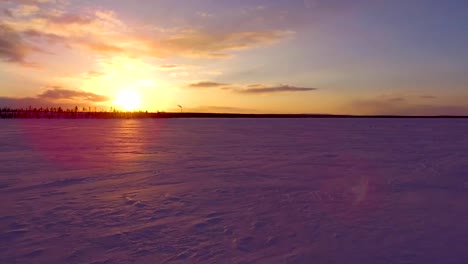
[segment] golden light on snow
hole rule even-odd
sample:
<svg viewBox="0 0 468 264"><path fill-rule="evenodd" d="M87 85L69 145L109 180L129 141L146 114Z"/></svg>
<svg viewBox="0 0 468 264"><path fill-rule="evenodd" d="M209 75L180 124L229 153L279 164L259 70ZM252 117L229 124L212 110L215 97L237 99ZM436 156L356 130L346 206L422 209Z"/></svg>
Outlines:
<svg viewBox="0 0 468 264"><path fill-rule="evenodd" d="M140 107L141 103L141 95L135 90L127 89L129 90L125 90L121 91L114 102L117 106L122 108L127 111L132 111L136 110Z"/></svg>

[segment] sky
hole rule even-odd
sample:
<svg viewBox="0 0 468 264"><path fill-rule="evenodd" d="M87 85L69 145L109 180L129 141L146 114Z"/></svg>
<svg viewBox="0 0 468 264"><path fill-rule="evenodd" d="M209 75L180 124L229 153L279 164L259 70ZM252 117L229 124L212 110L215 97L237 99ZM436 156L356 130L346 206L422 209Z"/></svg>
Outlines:
<svg viewBox="0 0 468 264"><path fill-rule="evenodd" d="M249 0L0 0L0 107L43 107L47 106L113 108L120 110L179 111L178 104L187 112L286 113L449 115L468 115L468 1L461 0Z"/></svg>

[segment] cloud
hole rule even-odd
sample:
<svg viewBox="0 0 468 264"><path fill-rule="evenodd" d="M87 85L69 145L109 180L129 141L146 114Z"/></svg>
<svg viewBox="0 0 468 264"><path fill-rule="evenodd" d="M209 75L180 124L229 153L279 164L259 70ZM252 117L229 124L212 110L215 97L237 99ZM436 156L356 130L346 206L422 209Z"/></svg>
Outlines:
<svg viewBox="0 0 468 264"><path fill-rule="evenodd" d="M438 98L436 96L428 95L424 95L419 97L422 99L426 99L430 100Z"/></svg>
<svg viewBox="0 0 468 264"><path fill-rule="evenodd" d="M205 12L196 12L196 15L203 18L208 18L213 17L213 14L212 14Z"/></svg>
<svg viewBox="0 0 468 264"><path fill-rule="evenodd" d="M191 68L196 68L195 66L191 65L187 65L169 64L163 64L158 66L160 70L171 71L185 70Z"/></svg>
<svg viewBox="0 0 468 264"><path fill-rule="evenodd" d="M26 56L32 51L36 49L24 41L19 34L18 34L9 27L5 25L0 24L0 59L3 59L4 61L22 64L23 65L29 65L30 63L26 61Z"/></svg>
<svg viewBox="0 0 468 264"><path fill-rule="evenodd" d="M170 64L164 64L159 66L161 67L159 68L166 69L177 69L181 66L178 65Z"/></svg>
<svg viewBox="0 0 468 264"><path fill-rule="evenodd" d="M8 9L4 9L3 11L2 9L3 14L8 17L12 17L13 16L12 12Z"/></svg>
<svg viewBox="0 0 468 264"><path fill-rule="evenodd" d="M208 113L256 113L259 111L258 110L246 108L237 107L229 106L196 106L198 107L186 108L184 110L185 112L189 112ZM175 111L179 109L174 110Z"/></svg>
<svg viewBox="0 0 468 264"><path fill-rule="evenodd" d="M273 93L294 92L304 92L313 91L317 90L317 88L297 87L288 85L276 86L267 87L257 84L255 85L250 85L243 89L239 89L235 91L246 94L260 94Z"/></svg>
<svg viewBox="0 0 468 264"><path fill-rule="evenodd" d="M92 41L83 41L82 40L81 45L92 51L94 51L101 54L116 54L125 53L125 50L117 45L107 44L108 43L97 42L90 40Z"/></svg>
<svg viewBox="0 0 468 264"><path fill-rule="evenodd" d="M18 17L25 17L33 15L37 13L40 9L38 6L29 4L27 5L21 5L11 10L9 10L11 15L11 16Z"/></svg>
<svg viewBox="0 0 468 264"><path fill-rule="evenodd" d="M254 84L245 86L239 85L229 84L210 81L203 81L201 82L193 83L188 85L189 88L216 88L242 94L270 94L277 93L300 92L305 92L314 91L318 88L299 87L287 85L275 86L270 86L262 84Z"/></svg>
<svg viewBox="0 0 468 264"><path fill-rule="evenodd" d="M50 87L50 88L37 96L39 99L58 100L65 99L69 100L86 101L96 103L101 102L105 102L110 100L110 98L106 96L100 95L94 93L77 90L64 89L64 88L57 86Z"/></svg>
<svg viewBox="0 0 468 264"><path fill-rule="evenodd" d="M49 86L41 93L33 97L0 97L0 108L6 107L15 108L26 108L30 106L34 108L47 107L56 107L73 108L76 106L84 107L93 106L100 106L111 99L109 97L93 93L80 90L67 89L59 86Z"/></svg>
<svg viewBox="0 0 468 264"><path fill-rule="evenodd" d="M468 107L459 105L433 104L421 104L416 100L409 100L408 98L402 97L403 100L390 100L393 98L387 98L384 96L374 98L357 100L355 100L347 104L342 108L343 114L351 113L353 114L376 115L453 115L468 115Z"/></svg>
<svg viewBox="0 0 468 264"><path fill-rule="evenodd" d="M228 86L229 84L220 83L216 82L207 81L203 81L201 82L193 83L188 85L188 87L193 88L218 88Z"/></svg>
<svg viewBox="0 0 468 264"><path fill-rule="evenodd" d="M45 33L40 32L36 30L29 30L22 33L25 37L32 41L43 40L51 44L61 43L65 43L66 39L65 38L55 34Z"/></svg>
<svg viewBox="0 0 468 264"><path fill-rule="evenodd" d="M265 86L261 84L250 84L252 85L248 85L247 88L264 88Z"/></svg>
<svg viewBox="0 0 468 264"><path fill-rule="evenodd" d="M75 24L82 25L91 24L94 20L94 18L90 16L86 16L66 13L58 16L50 16L48 17L48 21L53 23L69 25Z"/></svg>
<svg viewBox="0 0 468 264"><path fill-rule="evenodd" d="M409 107L409 108L402 111L400 113L404 114L417 115L453 115L455 116L468 115L468 107L464 106L456 105L414 105L416 106Z"/></svg>
<svg viewBox="0 0 468 264"><path fill-rule="evenodd" d="M105 75L105 73L104 72L100 72L91 70L92 71L89 71L84 75L89 78L95 77L99 77Z"/></svg>
<svg viewBox="0 0 468 264"><path fill-rule="evenodd" d="M227 52L249 49L272 44L293 34L291 31L265 31L251 32L247 31L241 32L227 32L217 33L192 30L192 31L183 32L169 37L161 41L160 45L167 48L169 53L174 53L192 57L214 57L216 58L231 57Z"/></svg>
<svg viewBox="0 0 468 264"><path fill-rule="evenodd" d="M293 31L272 29L252 30L242 30L238 28L218 29L206 27L181 27L155 32L151 30L141 30L142 26L125 24L114 12L105 10L74 12L66 11L61 0L55 5L45 5L43 4L56 2L49 0L32 0L14 1L0 0L0 2L8 2L18 4L15 8L4 10L2 19L2 23L8 27L8 34L16 36L15 40L19 40L22 44L33 43L39 48L16 53L15 59L6 60L12 62L24 61L32 52L40 52L47 53L46 49L51 49L50 45L44 45L43 40L49 44L60 44L72 49L84 49L100 56L122 55L136 58L151 57L158 58L181 57L208 58L231 58L237 51L267 46L293 35ZM8 45L12 47L22 47L17 45ZM7 36L1 39L12 39ZM169 67L162 67L162 69L169 69Z"/></svg>
<svg viewBox="0 0 468 264"><path fill-rule="evenodd" d="M405 101L405 98L401 97L392 97L394 98L389 98L388 101L391 102L401 102Z"/></svg>
<svg viewBox="0 0 468 264"><path fill-rule="evenodd" d="M82 73L81 76L81 78L86 79L90 79L103 76L107 74L105 72L90 70L90 71Z"/></svg>
<svg viewBox="0 0 468 264"><path fill-rule="evenodd" d="M58 0L0 0L0 3L4 2L7 3L26 4L43 4L50 3L54 3Z"/></svg>
<svg viewBox="0 0 468 264"><path fill-rule="evenodd" d="M9 47L0 47L4 58L8 55L6 61L24 63L29 55L35 52L50 53L45 51L52 48L48 44L60 44L69 48L87 49L87 50L97 54L120 54L131 51L137 54L136 50L127 46L133 47L140 46L136 38L132 36L128 36L124 33L127 29L120 21L112 17L113 13L99 12L87 12L83 14L67 12L63 10L51 8L42 8L32 5L20 5L15 8L7 11L11 15L5 14L7 16L2 18L2 26L0 34L0 45ZM53 1L19 1L23 3L39 2L44 3ZM119 39L119 42L109 42L110 39ZM133 38L130 45L129 38Z"/></svg>
<svg viewBox="0 0 468 264"><path fill-rule="evenodd" d="M369 115L379 114L388 115L396 114L397 112L401 111L401 109L406 107L406 102L402 101L389 100L389 98L384 96L379 96L379 97L368 99L361 99L355 100L347 104L344 108L344 113L368 114Z"/></svg>

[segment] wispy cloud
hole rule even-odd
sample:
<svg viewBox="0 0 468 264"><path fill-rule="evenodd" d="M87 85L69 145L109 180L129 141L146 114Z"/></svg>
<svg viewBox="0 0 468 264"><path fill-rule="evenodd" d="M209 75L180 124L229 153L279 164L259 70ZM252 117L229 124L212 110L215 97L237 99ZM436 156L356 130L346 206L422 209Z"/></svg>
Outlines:
<svg viewBox="0 0 468 264"><path fill-rule="evenodd" d="M80 90L67 89L59 86L48 86L46 90L34 97L0 97L0 107L22 108L26 108L30 106L34 108L47 107L66 107L71 108L77 106L91 106L89 105L97 106L110 100L109 97L93 93Z"/></svg>
<svg viewBox="0 0 468 264"><path fill-rule="evenodd" d="M65 13L57 16L53 16L45 17L43 18L47 18L49 22L65 25L74 25L72 24L79 25L85 25L93 23L95 19L93 16L89 15L82 15Z"/></svg>
<svg viewBox="0 0 468 264"><path fill-rule="evenodd" d="M230 57L229 51L233 51L249 49L272 44L293 34L291 31L265 31L251 32L247 31L237 32L223 32L219 33L207 32L196 30L189 30L169 37L159 42L159 45L167 49L168 54L173 53L191 57L210 57L219 58Z"/></svg>
<svg viewBox="0 0 468 264"><path fill-rule="evenodd" d="M9 3L27 4L39 4L50 3L54 3L58 0L0 0L0 3L4 2Z"/></svg>
<svg viewBox="0 0 468 264"><path fill-rule="evenodd" d="M2 47L3 57L12 62L24 62L31 53L51 48L43 44L41 49L31 49L30 43L40 46L44 41L50 44L60 44L73 49L85 49L97 55L104 56L122 55L141 58L145 57L166 58L179 56L184 57L207 58L228 58L233 56L235 51L243 50L267 46L293 35L292 31L269 29L248 31L236 29L216 30L200 27L184 27L155 34L153 31L144 32L136 31L134 25L130 26L120 19L114 12L105 10L78 12L72 12L62 9L42 4L53 1L43 0L32 0L14 1L0 0L0 2L8 2L18 4L15 8L6 10L1 18L3 26L1 36L2 46L9 45L6 48Z"/></svg>
<svg viewBox="0 0 468 264"><path fill-rule="evenodd" d="M159 68L166 69L177 69L181 66L173 64L172 64L164 64L159 66L161 67Z"/></svg>
<svg viewBox="0 0 468 264"><path fill-rule="evenodd" d="M22 42L20 37L13 31L5 25L0 25L0 56L9 61L15 61L13 62L23 61L25 56L26 51L23 43Z"/></svg>
<svg viewBox="0 0 468 264"><path fill-rule="evenodd" d="M3 15L7 16L8 17L12 17L13 16L12 12L8 9L3 9L2 11Z"/></svg>
<svg viewBox="0 0 468 264"><path fill-rule="evenodd" d="M11 16L20 17L25 17L33 15L37 13L40 9L39 7L35 5L28 4L26 5L21 5L11 10L9 10L11 15Z"/></svg>
<svg viewBox="0 0 468 264"><path fill-rule="evenodd" d="M73 90L67 89L57 86L53 86L48 89L42 93L38 95L38 98L44 99L55 100L60 100L64 99L68 100L85 101L96 103L109 101L110 99L109 97L89 92L78 90Z"/></svg>
<svg viewBox="0 0 468 264"><path fill-rule="evenodd" d="M195 67L191 65L187 65L169 64L163 64L159 66L160 71L161 70L170 71L185 70L189 68L193 68Z"/></svg>
<svg viewBox="0 0 468 264"><path fill-rule="evenodd" d="M46 42L55 44L56 43L65 43L66 39L63 37L59 35L50 33L45 33L33 29L22 32L23 37L32 41L39 40L45 40Z"/></svg>
<svg viewBox="0 0 468 264"><path fill-rule="evenodd" d="M269 85L259 84L254 84L245 86L241 85L232 84L215 82L211 81L203 81L201 82L193 83L188 85L188 87L193 88L216 88L242 94L271 94L280 93L303 92L308 92L318 90L318 88L303 87L299 87L288 85L273 86Z"/></svg>
<svg viewBox="0 0 468 264"><path fill-rule="evenodd" d="M31 45L23 41L20 35L18 34L8 26L0 24L0 58L5 61L22 64L23 65L31 65L26 59L27 56L31 51L38 50Z"/></svg>
<svg viewBox="0 0 468 264"><path fill-rule="evenodd" d="M390 102L402 102L406 100L405 98L401 97L394 97L386 99Z"/></svg>
<svg viewBox="0 0 468 264"><path fill-rule="evenodd" d="M318 89L319 88L298 87L288 85L274 86L269 86L255 85L251 85L246 88L236 90L237 92L247 94L261 94L274 93L295 92L303 92L314 91Z"/></svg>
<svg viewBox="0 0 468 264"><path fill-rule="evenodd" d="M106 73L92 70L90 71L89 71L86 73L84 75L85 78L90 78L99 77L105 75L105 74Z"/></svg>
<svg viewBox="0 0 468 264"><path fill-rule="evenodd" d="M379 97L356 100L349 103L342 108L343 114L350 113L376 115L468 115L468 107L459 105L429 104L427 102L423 103L418 103L418 101L412 99L417 99L417 97L399 97L389 98L385 96L381 96ZM393 100L397 98L400 100Z"/></svg>
<svg viewBox="0 0 468 264"><path fill-rule="evenodd" d="M207 81L200 81L202 82L193 83L188 85L188 87L193 88L218 88L228 86L229 84L215 82Z"/></svg>
<svg viewBox="0 0 468 264"><path fill-rule="evenodd" d="M258 110L247 108L228 106L198 106L196 107L186 108L186 111L190 112L211 113L256 113L259 111Z"/></svg>

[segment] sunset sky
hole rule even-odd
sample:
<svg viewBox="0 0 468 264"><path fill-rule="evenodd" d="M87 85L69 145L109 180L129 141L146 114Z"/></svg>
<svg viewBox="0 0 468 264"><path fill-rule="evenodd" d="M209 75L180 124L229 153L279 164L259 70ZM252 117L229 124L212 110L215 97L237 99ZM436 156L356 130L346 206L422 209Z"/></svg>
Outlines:
<svg viewBox="0 0 468 264"><path fill-rule="evenodd" d="M468 115L468 2L462 0L236 0L0 0L0 107L93 106L107 109L113 107L124 110L177 111L180 104L185 111L202 112L375 114L396 114L425 115L441 114Z"/></svg>

